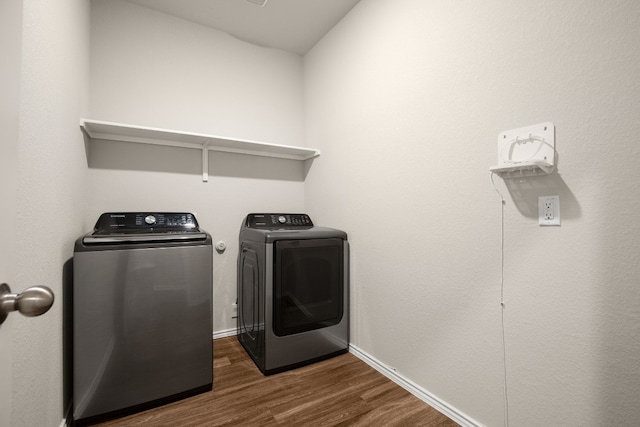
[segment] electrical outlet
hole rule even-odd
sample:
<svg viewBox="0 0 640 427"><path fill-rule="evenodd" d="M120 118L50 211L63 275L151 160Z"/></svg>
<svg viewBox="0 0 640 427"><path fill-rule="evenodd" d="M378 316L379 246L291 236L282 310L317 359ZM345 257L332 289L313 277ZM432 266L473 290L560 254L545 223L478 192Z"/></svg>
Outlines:
<svg viewBox="0 0 640 427"><path fill-rule="evenodd" d="M543 216L544 220L553 220L554 216L553 201L549 199L545 199L543 205Z"/></svg>
<svg viewBox="0 0 640 427"><path fill-rule="evenodd" d="M556 225L560 225L560 219L559 196L543 196L538 198L539 225L543 226Z"/></svg>
<svg viewBox="0 0 640 427"><path fill-rule="evenodd" d="M237 318L237 310L238 308L237 303L233 303L232 306L232 317L233 319Z"/></svg>

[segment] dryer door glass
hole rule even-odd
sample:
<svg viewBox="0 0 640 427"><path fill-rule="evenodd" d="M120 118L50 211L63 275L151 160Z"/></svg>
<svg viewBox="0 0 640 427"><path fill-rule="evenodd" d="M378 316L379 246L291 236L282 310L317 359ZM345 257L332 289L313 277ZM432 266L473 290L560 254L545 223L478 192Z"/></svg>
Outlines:
<svg viewBox="0 0 640 427"><path fill-rule="evenodd" d="M343 239L284 240L275 242L274 297L274 333L278 336L284 336L335 325L341 321L343 313L343 290L344 282Z"/></svg>

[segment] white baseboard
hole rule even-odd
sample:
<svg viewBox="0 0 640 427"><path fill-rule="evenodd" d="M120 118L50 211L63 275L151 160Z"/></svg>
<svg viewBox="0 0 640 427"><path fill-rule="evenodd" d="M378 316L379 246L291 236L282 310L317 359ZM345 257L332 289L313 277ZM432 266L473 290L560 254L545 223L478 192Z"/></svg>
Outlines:
<svg viewBox="0 0 640 427"><path fill-rule="evenodd" d="M393 369L387 366L357 347L350 344L349 349L350 352L376 370L400 386L432 407L464 427L485 427L452 406L430 393L426 390L399 374Z"/></svg>
<svg viewBox="0 0 640 427"><path fill-rule="evenodd" d="M223 338L226 337L233 336L237 335L237 331L235 327L231 329L224 330L220 331L217 331L213 333L213 339Z"/></svg>

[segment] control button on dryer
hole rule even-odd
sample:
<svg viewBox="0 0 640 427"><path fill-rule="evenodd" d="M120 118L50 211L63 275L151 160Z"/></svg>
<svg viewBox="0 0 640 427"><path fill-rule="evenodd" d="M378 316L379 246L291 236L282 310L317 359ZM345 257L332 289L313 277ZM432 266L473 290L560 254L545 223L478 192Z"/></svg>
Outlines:
<svg viewBox="0 0 640 427"><path fill-rule="evenodd" d="M278 222L282 224L286 223L286 217L284 216L279 216L278 218Z"/></svg>
<svg viewBox="0 0 640 427"><path fill-rule="evenodd" d="M149 215L145 217L145 223L149 225L152 225L156 223L156 219L153 215Z"/></svg>

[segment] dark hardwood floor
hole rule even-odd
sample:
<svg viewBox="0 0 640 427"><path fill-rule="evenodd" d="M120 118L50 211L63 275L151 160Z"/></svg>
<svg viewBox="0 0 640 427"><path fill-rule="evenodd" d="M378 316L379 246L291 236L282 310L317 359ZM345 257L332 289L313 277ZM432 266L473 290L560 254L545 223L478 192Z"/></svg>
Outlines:
<svg viewBox="0 0 640 427"><path fill-rule="evenodd" d="M214 340L214 390L187 399L126 417L98 424L103 427L166 426L431 426L444 427L459 425L389 380L352 354L346 354L301 368L266 377L260 372L234 337Z"/></svg>

